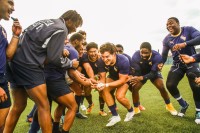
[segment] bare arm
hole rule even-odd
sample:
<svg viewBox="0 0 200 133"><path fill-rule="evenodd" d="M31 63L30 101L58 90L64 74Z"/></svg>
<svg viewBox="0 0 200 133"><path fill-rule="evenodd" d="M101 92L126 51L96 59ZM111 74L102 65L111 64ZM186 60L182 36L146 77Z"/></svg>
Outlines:
<svg viewBox="0 0 200 133"><path fill-rule="evenodd" d="M18 20L16 21L14 21L12 28L13 35L11 40L6 50L6 55L8 60L11 60L16 51L18 45L19 39L19 35L21 34L22 30L22 28Z"/></svg>

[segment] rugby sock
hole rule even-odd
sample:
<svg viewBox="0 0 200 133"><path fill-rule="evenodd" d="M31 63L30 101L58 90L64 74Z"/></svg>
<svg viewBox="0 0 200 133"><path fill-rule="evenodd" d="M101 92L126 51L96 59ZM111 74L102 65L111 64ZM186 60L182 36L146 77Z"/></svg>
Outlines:
<svg viewBox="0 0 200 133"><path fill-rule="evenodd" d="M128 108L128 112L133 112L133 108L132 106L129 110Z"/></svg>
<svg viewBox="0 0 200 133"><path fill-rule="evenodd" d="M138 107L140 103L138 102L136 103L134 103L134 107Z"/></svg>
<svg viewBox="0 0 200 133"><path fill-rule="evenodd" d="M81 97L81 101L80 104L83 104L85 96L82 95Z"/></svg>
<svg viewBox="0 0 200 133"><path fill-rule="evenodd" d="M37 133L38 130L39 132L40 127L39 122L34 120L33 121L30 128L29 133Z"/></svg>
<svg viewBox="0 0 200 133"><path fill-rule="evenodd" d="M59 122L53 122L53 131L58 131L59 129Z"/></svg>
<svg viewBox="0 0 200 133"><path fill-rule="evenodd" d="M62 133L69 133L69 131L64 131L66 130L62 129Z"/></svg>
<svg viewBox="0 0 200 133"><path fill-rule="evenodd" d="M36 109L37 109L36 104L35 104L32 109L31 111L27 117L29 118L33 117L33 115Z"/></svg>
<svg viewBox="0 0 200 133"><path fill-rule="evenodd" d="M77 112L76 113L80 112L79 111L80 104L81 98L81 96L79 96L75 95L75 99L78 106Z"/></svg>
<svg viewBox="0 0 200 133"><path fill-rule="evenodd" d="M200 102L195 101L196 109L196 113L200 112Z"/></svg>
<svg viewBox="0 0 200 133"><path fill-rule="evenodd" d="M102 112L104 110L104 106L105 102L103 98L104 97L99 97L99 101L100 109Z"/></svg>
<svg viewBox="0 0 200 133"><path fill-rule="evenodd" d="M178 101L180 106L185 107L187 106L185 99L184 101L183 99L180 95L178 96L174 96L174 98Z"/></svg>
<svg viewBox="0 0 200 133"><path fill-rule="evenodd" d="M85 96L85 97L87 100L90 106L91 104L92 106L93 101L92 103L92 95L90 94L89 96Z"/></svg>
<svg viewBox="0 0 200 133"><path fill-rule="evenodd" d="M168 99L163 101L165 101L165 104L170 104L170 99Z"/></svg>
<svg viewBox="0 0 200 133"><path fill-rule="evenodd" d="M118 114L116 110L116 106L114 105L110 106L107 107L110 109L110 110L113 116L118 116Z"/></svg>
<svg viewBox="0 0 200 133"><path fill-rule="evenodd" d="M65 116L65 109L67 108L63 109L62 115Z"/></svg>

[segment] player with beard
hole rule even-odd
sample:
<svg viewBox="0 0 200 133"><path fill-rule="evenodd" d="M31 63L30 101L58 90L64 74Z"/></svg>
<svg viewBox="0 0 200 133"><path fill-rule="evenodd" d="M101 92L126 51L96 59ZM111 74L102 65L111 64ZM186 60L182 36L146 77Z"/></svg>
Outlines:
<svg viewBox="0 0 200 133"><path fill-rule="evenodd" d="M157 52L151 49L151 47L150 43L146 42L143 42L140 47L140 50L137 51L133 54L132 59L132 63L131 65L135 72L133 74L129 81L132 86L130 86L132 93L133 102L134 106L134 110L136 114L140 113L139 107L139 91L142 87L147 81L147 80L151 80L151 81L155 87L159 90L162 97L163 98L166 105L166 109L173 115L177 115L177 111L174 108L171 102L167 92L164 86L162 75L158 69L158 64L162 63L162 59L161 55Z"/></svg>
<svg viewBox="0 0 200 133"><path fill-rule="evenodd" d="M175 17L170 17L167 21L166 26L169 33L164 39L163 42L163 48L162 55L164 64L166 62L169 50L171 50L173 58L173 64L171 67L170 71L169 71L166 83L167 88L171 95L177 100L181 107L180 114L179 112L178 116L182 117L184 116L189 105L182 97L180 94L179 90L177 87L179 83L186 73L189 83L191 89L193 93L193 96L196 108L196 114L195 122L200 125L200 87L195 85L196 84L193 79L191 79L188 75L190 72L195 73L198 77L200 74L199 67L199 63L193 63L187 64L187 65L180 60L179 57L180 54L185 54L191 56L196 53L194 45L195 46L200 44L200 33L198 30L191 26L186 26L180 27L180 25L179 20Z"/></svg>
<svg viewBox="0 0 200 133"><path fill-rule="evenodd" d="M26 106L27 102L28 94L35 103L38 109L38 117L41 128L44 133L52 132L52 125L49 105L46 88L45 77L43 67L44 69L44 64L49 63L53 64L59 67L65 67L69 65L69 60L63 57L62 54L65 39L68 34L76 31L77 28L82 25L83 21L81 16L74 10L70 10L62 14L60 18L56 19L48 19L39 21L31 25L26 29L24 31L21 37L20 36L19 46L11 62L10 67L12 71L10 71L10 79L12 91L13 101L13 105L10 111L6 120L5 127L5 132L13 132L19 118L21 114L24 110Z"/></svg>

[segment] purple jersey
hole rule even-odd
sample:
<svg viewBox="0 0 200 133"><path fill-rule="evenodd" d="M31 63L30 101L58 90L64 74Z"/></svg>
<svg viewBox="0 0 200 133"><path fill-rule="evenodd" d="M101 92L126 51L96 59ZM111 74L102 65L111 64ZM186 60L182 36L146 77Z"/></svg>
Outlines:
<svg viewBox="0 0 200 133"><path fill-rule="evenodd" d="M191 56L192 55L196 53L194 46L200 44L200 32L194 28L192 27L181 27L181 33L180 35L175 37L170 34L167 35L163 41L163 48L162 55L164 64L166 62L169 50L171 50L174 62L172 63L175 64L179 64L183 65L179 59L179 53L182 54L186 54ZM187 46L186 47L182 49L177 52L178 51L172 51L172 49L174 45L180 43L184 43L182 42L186 42Z"/></svg>
<svg viewBox="0 0 200 133"><path fill-rule="evenodd" d="M48 63L50 64L45 65L45 74L46 80L54 80L62 78L66 77L65 76L65 75L67 68L70 68L70 66L63 68L64 67L59 67L53 64ZM67 57L71 60L76 59L78 60L78 53L77 51L72 45L68 44L69 45L65 45L64 48L65 50L66 48L69 52L69 57Z"/></svg>
<svg viewBox="0 0 200 133"><path fill-rule="evenodd" d="M6 69L6 49L8 45L7 36L6 32L2 26L0 24L0 74L4 74Z"/></svg>
<svg viewBox="0 0 200 133"><path fill-rule="evenodd" d="M83 66L83 62L84 63L89 63L93 70L94 74L94 75L98 74L98 69L97 64L98 60L97 60L94 62L93 62L90 60L89 59L88 53L87 55L86 53L84 54L83 55L80 62L82 63L80 66L82 66L82 73L88 78L89 78L88 74L86 72L85 68Z"/></svg>
<svg viewBox="0 0 200 133"><path fill-rule="evenodd" d="M151 72L157 72L158 70L158 64L161 63L162 63L162 58L160 54L156 51L152 50L152 53L148 60L143 60L141 57L140 52L139 50L135 52L132 57L132 62L131 66L134 68L135 72L133 75L136 76L146 76L144 75L149 76L147 75Z"/></svg>
<svg viewBox="0 0 200 133"><path fill-rule="evenodd" d="M98 61L98 71L99 73L104 72L109 72L109 77L114 80L118 80L119 78L119 74L128 75L130 71L130 64L128 58L125 56L120 54L116 54L116 63L112 66L106 66L102 59L100 58Z"/></svg>

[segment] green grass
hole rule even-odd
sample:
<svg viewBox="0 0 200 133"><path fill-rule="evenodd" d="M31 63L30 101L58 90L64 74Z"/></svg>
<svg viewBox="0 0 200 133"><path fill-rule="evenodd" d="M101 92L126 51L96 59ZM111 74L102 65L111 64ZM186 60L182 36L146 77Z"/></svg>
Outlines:
<svg viewBox="0 0 200 133"><path fill-rule="evenodd" d="M179 89L184 99L186 99L190 105L186 115L184 118L182 118L175 116L171 116L169 112L166 111L164 102L158 90L149 82L144 85L140 92L140 99L141 103L145 106L146 110L139 115L135 115L133 120L129 122L123 122L124 119L127 112L127 110L118 103L117 104L119 109L119 113L122 119L123 120L113 127L109 128L105 127L108 121L107 120L111 117L110 113L107 117L102 117L98 115L99 108L98 99L98 93L93 91L93 100L95 105L93 111L92 109L92 114L89 115L87 120L74 119L75 120L70 132L73 133L145 133L175 133L195 133L200 132L200 125L197 125L194 121L195 108L192 93L190 88L186 77L185 77L179 84ZM29 124L25 122L26 116L30 111L33 105L33 101L29 101L26 109L21 116L14 133L23 133L28 132ZM165 66L162 71L163 76L165 81L170 66ZM181 108L175 100L175 99L171 97L171 101L176 109L178 110ZM132 103L131 92L127 92L127 96ZM106 112L108 109L106 106ZM87 105L86 102L85 100L85 105Z"/></svg>

